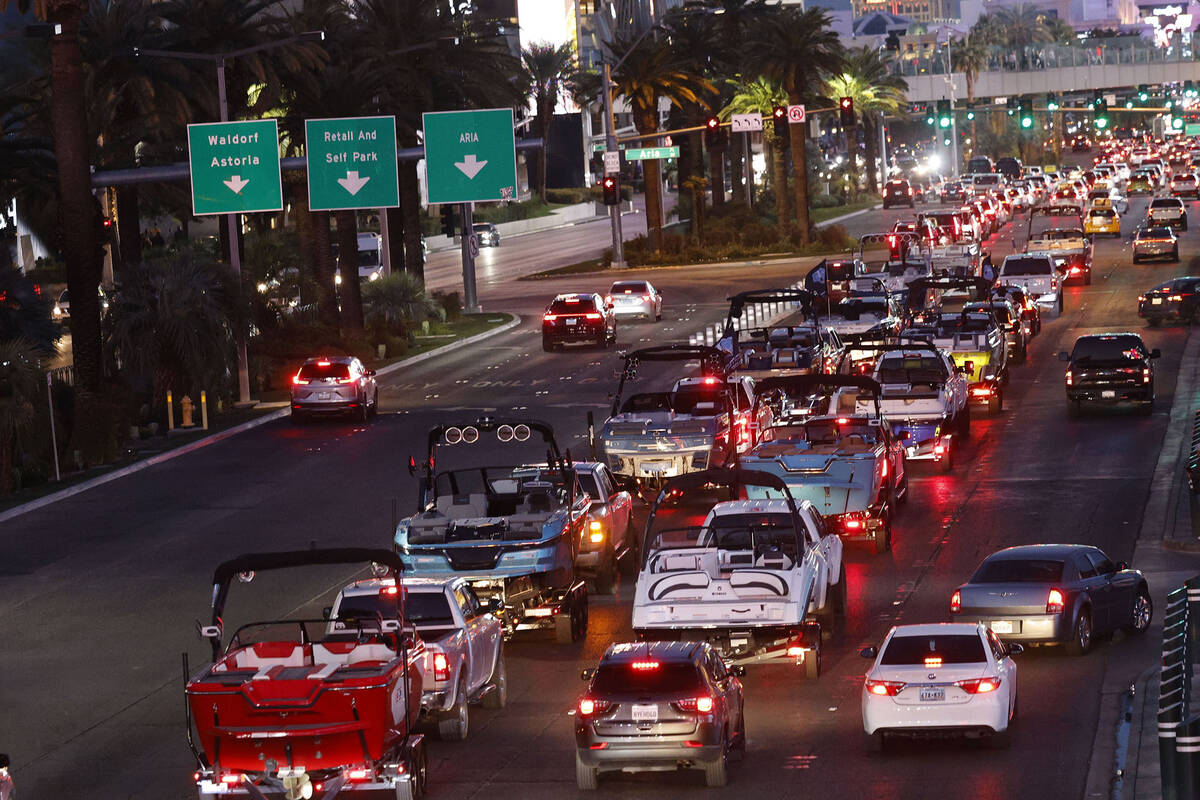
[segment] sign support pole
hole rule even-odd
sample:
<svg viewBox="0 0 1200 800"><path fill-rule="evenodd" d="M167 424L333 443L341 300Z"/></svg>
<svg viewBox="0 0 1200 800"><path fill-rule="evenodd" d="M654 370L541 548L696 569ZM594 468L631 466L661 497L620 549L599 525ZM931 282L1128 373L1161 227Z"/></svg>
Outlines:
<svg viewBox="0 0 1200 800"><path fill-rule="evenodd" d="M618 152L618 146L615 133L612 105L612 94L611 71L610 65L605 61L602 74L603 79L604 113L606 140L606 148L608 152ZM610 215L612 222L612 267L625 267L623 248L623 238L621 212L621 202L610 207Z"/></svg>
<svg viewBox="0 0 1200 800"><path fill-rule="evenodd" d="M244 326L238 325L235 335L237 354L238 392L239 400L236 406L251 406L255 404L250 398L246 333ZM236 214L227 214L226 223L229 242L231 268L241 289L241 263ZM220 116L222 122L229 121L226 86L225 58L218 58L216 62L217 68L218 93Z"/></svg>
<svg viewBox="0 0 1200 800"><path fill-rule="evenodd" d="M467 202L461 204L462 227L461 250L463 273L464 297L464 312L473 314L481 312L477 297L475 266L474 260L473 203Z"/></svg>

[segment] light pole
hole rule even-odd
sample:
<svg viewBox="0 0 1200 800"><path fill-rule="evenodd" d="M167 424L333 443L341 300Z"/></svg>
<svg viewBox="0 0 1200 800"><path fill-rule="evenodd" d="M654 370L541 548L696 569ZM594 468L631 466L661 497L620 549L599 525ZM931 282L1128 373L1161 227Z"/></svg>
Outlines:
<svg viewBox="0 0 1200 800"><path fill-rule="evenodd" d="M219 113L222 123L229 120L226 84L226 64L228 60L304 41L324 41L324 31L309 31L279 40L233 51L217 53L207 53L133 48L134 57L144 56L207 61L215 64L217 73ZM236 336L239 405L254 405L250 397L246 332L243 325L237 325ZM226 214L225 219L229 241L229 253L231 267L240 284L241 274L241 259L237 231L239 214Z"/></svg>
<svg viewBox="0 0 1200 800"><path fill-rule="evenodd" d="M959 173L957 123L955 111L955 90L952 65L952 29L943 28L947 33L946 43L947 47L946 66L951 124L950 130L951 134L951 147L950 154L952 165L952 177L957 178Z"/></svg>

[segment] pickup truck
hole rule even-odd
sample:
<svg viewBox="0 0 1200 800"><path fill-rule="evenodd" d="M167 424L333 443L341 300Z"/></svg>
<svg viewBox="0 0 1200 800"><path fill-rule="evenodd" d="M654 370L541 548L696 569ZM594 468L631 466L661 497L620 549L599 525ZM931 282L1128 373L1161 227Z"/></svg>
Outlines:
<svg viewBox="0 0 1200 800"><path fill-rule="evenodd" d="M784 481L771 474L736 468L701 471L670 480L652 506L646 525L642 566L636 587L632 623L639 640L708 641L730 664L789 662L803 666L806 677L819 677L822 628L845 614L846 584L841 541L827 530L812 503L794 501ZM686 506L703 514L700 526L681 527L675 508Z"/></svg>
<svg viewBox="0 0 1200 800"><path fill-rule="evenodd" d="M1063 291L1062 274L1049 254L1043 253L1025 253L1006 256L998 273L997 284L1021 287L1028 296L1032 297L1042 311L1050 311L1057 316L1063 312Z"/></svg>
<svg viewBox="0 0 1200 800"><path fill-rule="evenodd" d="M908 482L903 444L893 434L879 408L880 386L871 378L852 376L830 376L812 380L799 379L787 390L805 396L815 390L832 391L827 413L820 416L779 414L770 428L763 432L763 441L741 461L742 468L773 473L784 481L794 499L811 502L822 515L826 526L845 540L867 541L878 554L891 548L892 521L899 504L907 498Z"/></svg>
<svg viewBox="0 0 1200 800"><path fill-rule="evenodd" d="M1064 282L1080 281L1085 285L1091 285L1092 246L1090 238L1083 232L1082 221L1079 227L1052 227L1034 235L1028 240L1025 253L1049 255L1054 261L1056 268L1064 274Z"/></svg>
<svg viewBox="0 0 1200 800"><path fill-rule="evenodd" d="M1003 393L1009 378L1007 341L1005 332L989 309L976 307L972 309L969 304L960 311L927 316L918 324L904 331L905 336L926 339L948 353L958 370L968 379L968 401L984 405L993 415L1003 409Z"/></svg>
<svg viewBox="0 0 1200 800"><path fill-rule="evenodd" d="M442 740L458 741L466 738L469 725L469 705L477 702L488 708L504 708L507 693L502 624L493 612L501 611L500 600L481 603L465 578L453 578L448 580L404 578L402 605L407 618L424 642L424 651L421 713L435 723ZM394 607L399 590L393 578L369 578L354 582L341 590L330 609L326 609L328 635L357 631L373 632L377 620L387 618L388 602Z"/></svg>
<svg viewBox="0 0 1200 800"><path fill-rule="evenodd" d="M592 580L596 594L613 594L616 590L618 569L623 565L633 566L637 552L637 536L632 523L632 497L605 463L575 461L574 468L579 485L591 498L586 527L575 562L576 573Z"/></svg>

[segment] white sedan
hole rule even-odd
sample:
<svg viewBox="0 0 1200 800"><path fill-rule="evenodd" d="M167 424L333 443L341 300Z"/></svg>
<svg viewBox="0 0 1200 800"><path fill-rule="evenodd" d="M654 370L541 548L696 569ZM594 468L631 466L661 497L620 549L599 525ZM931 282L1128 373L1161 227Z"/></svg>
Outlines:
<svg viewBox="0 0 1200 800"><path fill-rule="evenodd" d="M1008 747L1010 726L1017 709L1017 668L1011 656L1024 650L1016 643L1003 643L983 624L957 623L899 625L890 630L881 646L861 649L860 654L875 661L865 677L862 698L862 711L867 751L882 751L886 735L934 736L956 734L988 739L993 746Z"/></svg>

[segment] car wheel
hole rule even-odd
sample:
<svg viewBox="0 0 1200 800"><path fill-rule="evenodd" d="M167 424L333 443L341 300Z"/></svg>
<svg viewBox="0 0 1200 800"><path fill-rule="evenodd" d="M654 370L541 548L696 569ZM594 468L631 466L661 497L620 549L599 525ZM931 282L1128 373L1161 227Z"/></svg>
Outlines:
<svg viewBox="0 0 1200 800"><path fill-rule="evenodd" d="M705 764L705 782L707 787L725 787L728 782L728 756L729 744L727 736L721 741L721 752L717 759Z"/></svg>
<svg viewBox="0 0 1200 800"><path fill-rule="evenodd" d="M965 440L971 439L971 406L969 400L964 406L962 414L960 418L959 427L959 435Z"/></svg>
<svg viewBox="0 0 1200 800"><path fill-rule="evenodd" d="M880 554L888 551L891 546L891 525L890 514L884 520L882 525L877 527L874 532L872 541L874 552Z"/></svg>
<svg viewBox="0 0 1200 800"><path fill-rule="evenodd" d="M814 680L819 678L821 670L822 647L818 636L818 640L811 649L805 652L804 665L804 675L806 679Z"/></svg>
<svg viewBox="0 0 1200 800"><path fill-rule="evenodd" d="M954 452L955 448L952 440L942 458L938 463L941 473L948 473L952 471L954 466Z"/></svg>
<svg viewBox="0 0 1200 800"><path fill-rule="evenodd" d="M1180 257L1178 247L1173 251L1171 261L1177 264L1180 260Z"/></svg>
<svg viewBox="0 0 1200 800"><path fill-rule="evenodd" d="M1060 292L1058 296L1057 307L1057 313L1060 315L1064 312L1064 295Z"/></svg>
<svg viewBox="0 0 1200 800"><path fill-rule="evenodd" d="M469 726L469 710L465 679L460 678L456 691L456 699L454 707L442 715L438 722L439 737L444 741L460 741L466 738ZM463 669L465 670L467 666L464 662Z"/></svg>
<svg viewBox="0 0 1200 800"><path fill-rule="evenodd" d="M744 706L742 706L739 721L735 733L733 748L737 750L743 759L746 753L747 745L744 712Z"/></svg>
<svg viewBox="0 0 1200 800"><path fill-rule="evenodd" d="M988 401L988 413L991 415L999 414L1003 407L1003 394L1001 390L996 390Z"/></svg>
<svg viewBox="0 0 1200 800"><path fill-rule="evenodd" d="M1090 286L1092 283L1092 274L1089 269L1085 274L1084 281L1084 285Z"/></svg>
<svg viewBox="0 0 1200 800"><path fill-rule="evenodd" d="M1132 607L1130 621L1121 628L1128 634L1133 635L1141 634L1148 630L1152 618L1153 606L1152 601L1146 588L1141 586L1137 592Z"/></svg>
<svg viewBox="0 0 1200 800"><path fill-rule="evenodd" d="M370 420L370 411L369 406L365 401L360 404L356 415L356 419L359 423L364 424L368 423Z"/></svg>
<svg viewBox="0 0 1200 800"><path fill-rule="evenodd" d="M884 734L878 731L876 733L864 734L864 748L867 753L881 753L884 749Z"/></svg>
<svg viewBox="0 0 1200 800"><path fill-rule="evenodd" d="M369 413L371 418L375 418L378 413L378 404L379 400L378 396L378 392L376 391L373 397L373 400L369 408Z"/></svg>
<svg viewBox="0 0 1200 800"><path fill-rule="evenodd" d="M304 413L297 410L292 410L290 414L290 421L295 425L304 425L310 420Z"/></svg>
<svg viewBox="0 0 1200 800"><path fill-rule="evenodd" d="M597 789L599 770L583 763L581 756L577 752L576 757L576 773L577 789L584 791L593 791Z"/></svg>
<svg viewBox="0 0 1200 800"><path fill-rule="evenodd" d="M898 504L902 505L907 503L909 498L909 487L908 468L906 462L904 465L904 476L900 485L897 489L896 495Z"/></svg>
<svg viewBox="0 0 1200 800"><path fill-rule="evenodd" d="M1068 399L1067 404L1068 416L1072 418L1077 418L1081 416L1083 411L1082 401Z"/></svg>
<svg viewBox="0 0 1200 800"><path fill-rule="evenodd" d="M554 348L552 344L547 340L543 338L542 344L542 348L544 352L552 352Z"/></svg>
<svg viewBox="0 0 1200 800"><path fill-rule="evenodd" d="M494 669L489 681L492 688L484 694L481 703L483 707L493 709L505 708L507 697L507 687L506 664L502 644L497 653Z"/></svg>
<svg viewBox="0 0 1200 800"><path fill-rule="evenodd" d="M615 557L610 553L607 559L607 563L601 566L594 579L596 593L600 595L615 595L617 591L616 570Z"/></svg>
<svg viewBox="0 0 1200 800"><path fill-rule="evenodd" d="M1093 633L1092 628L1092 621L1090 610L1085 608L1077 615L1073 626L1070 639L1066 643L1066 650L1069 655L1076 656L1086 655L1091 650Z"/></svg>
<svg viewBox="0 0 1200 800"><path fill-rule="evenodd" d="M1158 327L1161 321L1157 318L1148 318L1147 321L1149 327Z"/></svg>
<svg viewBox="0 0 1200 800"><path fill-rule="evenodd" d="M1132 263L1136 265L1136 264L1140 263L1140 257L1135 254L1134 254L1132 259Z"/></svg>

